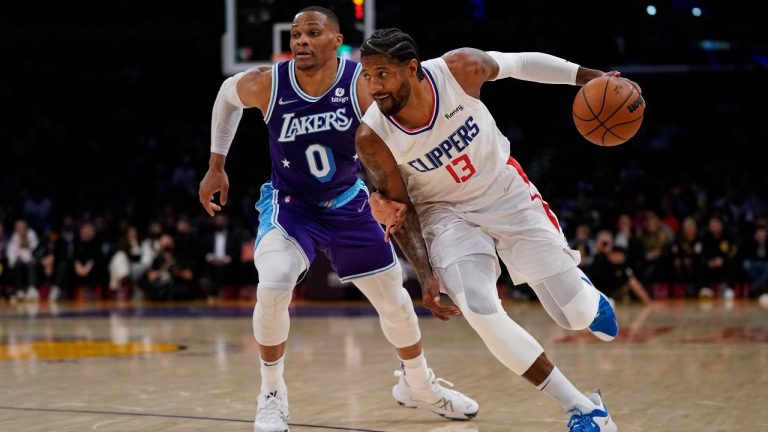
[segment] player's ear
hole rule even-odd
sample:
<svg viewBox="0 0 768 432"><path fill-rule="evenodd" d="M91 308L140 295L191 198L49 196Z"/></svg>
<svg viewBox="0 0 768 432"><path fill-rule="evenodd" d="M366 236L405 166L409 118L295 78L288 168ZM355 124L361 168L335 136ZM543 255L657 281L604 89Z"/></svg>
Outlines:
<svg viewBox="0 0 768 432"><path fill-rule="evenodd" d="M336 36L336 42L335 47L338 51L338 49L343 43L343 40L344 38L342 34L338 33Z"/></svg>
<svg viewBox="0 0 768 432"><path fill-rule="evenodd" d="M410 59L407 64L407 67L410 73L416 76L419 65L419 63L417 59Z"/></svg>

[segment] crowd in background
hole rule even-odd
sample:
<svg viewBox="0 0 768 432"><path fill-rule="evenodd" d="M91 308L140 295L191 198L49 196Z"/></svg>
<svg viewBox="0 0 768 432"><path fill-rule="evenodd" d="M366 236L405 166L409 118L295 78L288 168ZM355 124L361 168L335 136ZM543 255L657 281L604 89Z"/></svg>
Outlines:
<svg viewBox="0 0 768 432"><path fill-rule="evenodd" d="M269 179L267 131L258 112L246 109L227 161L231 187L225 215L213 219L204 214L197 199L197 185L208 166L211 106L221 83L221 36L225 28L221 1L158 2L140 1L128 3L88 1L88 14L63 2L40 9L33 3L15 2L0 17L4 31L0 46L11 61L0 76L0 290L4 299L81 298L215 299L255 285L258 277L251 262L258 215L254 208L261 183ZM765 290L767 261L765 241L768 212L768 177L758 148L768 139L768 124L764 120L764 95L768 93L768 45L760 16L733 2L707 6L698 20L676 2L651 18L632 1L601 9L570 2L516 2L514 15L505 14L508 1L458 2L455 10L422 3L394 1L378 5L377 26L399 26L414 36L424 60L460 46L506 51L543 51L604 71L624 63L624 74L641 85L647 105L642 129L627 143L612 149L591 145L578 135L570 117L574 87L501 80L485 85L481 96L511 144L511 151L554 210L571 245L582 252L582 266L600 287L614 294L659 298L667 296L757 295ZM700 38L727 38L733 49L718 51L700 50ZM452 31L440 32L422 24L425 15ZM643 73L643 65L691 65L667 68ZM623 16L622 20L600 18L602 12ZM513 285L504 276L499 285Z"/></svg>
<svg viewBox="0 0 768 432"><path fill-rule="evenodd" d="M245 204L211 218L199 211L181 215L169 207L145 224L138 224L126 215L94 214L56 216L54 200L44 196L27 195L20 201L18 215L0 225L0 294L13 301L47 299L126 299L171 300L216 299L235 296L242 290L253 289L259 279L252 262L257 221L255 208ZM581 265L598 288L613 297L630 296L645 301L653 298L711 296L757 296L766 292L768 281L768 233L767 202L755 193L737 198L733 193L712 197L705 188L689 185L675 188L663 196L661 207L648 206L642 195L624 201L624 206L611 211L588 201L585 196L558 197L553 205L571 247L582 253ZM197 206L195 190L189 189L184 197ZM514 282L503 276L498 283L512 288ZM203 173L197 172L190 179L197 179ZM253 204L253 196L242 199ZM527 292L518 286L513 292Z"/></svg>

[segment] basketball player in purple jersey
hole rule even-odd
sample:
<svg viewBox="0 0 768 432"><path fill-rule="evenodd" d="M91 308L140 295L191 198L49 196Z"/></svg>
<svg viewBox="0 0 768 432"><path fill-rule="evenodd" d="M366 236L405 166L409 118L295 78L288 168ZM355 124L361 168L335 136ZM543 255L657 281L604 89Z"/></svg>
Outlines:
<svg viewBox="0 0 768 432"><path fill-rule="evenodd" d="M360 168L355 149L355 133L363 113L373 102L358 79L360 68L356 62L338 58L335 53L343 40L336 15L323 7L308 7L296 14L291 30L292 60L269 66L261 66L228 78L222 85L213 107L211 153L208 171L200 184L199 195L201 203L211 216L222 208L213 202L213 194L219 191L221 206L227 203L228 179L224 169L225 160L244 108L256 107L260 109L268 126L272 169L271 181L263 185L257 207L260 217L254 260L259 274L256 305L253 316L253 330L260 349L262 382L254 428L256 432L287 432L289 415L286 385L283 378L285 346L289 331L289 306L292 290L311 264L318 249L327 255L342 281L355 283L377 310L384 335L396 349L402 367L395 374L400 377L392 392L397 404L409 407L425 407L446 418L464 420L474 417L479 409L476 402L460 393L443 387L428 366L422 351L419 327L410 297L402 285L402 271L391 244L383 240L383 230L370 213L367 188L357 175ZM427 304L434 316L444 319L460 312L454 306Z"/></svg>

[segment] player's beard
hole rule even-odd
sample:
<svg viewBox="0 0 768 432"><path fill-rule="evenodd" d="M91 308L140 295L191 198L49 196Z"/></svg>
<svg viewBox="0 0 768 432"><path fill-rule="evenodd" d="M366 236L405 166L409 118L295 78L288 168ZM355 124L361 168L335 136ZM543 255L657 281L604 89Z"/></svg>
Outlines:
<svg viewBox="0 0 768 432"><path fill-rule="evenodd" d="M387 98L382 101L377 101L379 109L384 115L391 116L395 115L400 112L407 103L411 92L411 86L409 80L404 80L400 87L394 93L390 93L389 98Z"/></svg>

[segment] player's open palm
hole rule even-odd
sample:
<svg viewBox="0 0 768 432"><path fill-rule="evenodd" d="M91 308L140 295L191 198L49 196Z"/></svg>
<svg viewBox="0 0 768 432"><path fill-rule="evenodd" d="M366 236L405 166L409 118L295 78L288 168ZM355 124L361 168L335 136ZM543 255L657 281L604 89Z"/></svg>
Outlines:
<svg viewBox="0 0 768 432"><path fill-rule="evenodd" d="M228 177L225 171L221 170L211 170L209 169L200 184L199 189L199 199L205 210L210 216L214 216L215 212L221 210L221 206L226 205L228 193L229 185ZM214 193L220 193L219 201L220 205L214 203Z"/></svg>

